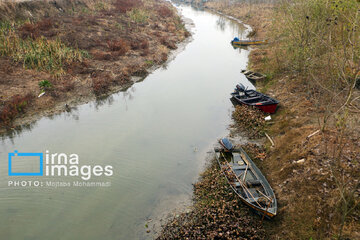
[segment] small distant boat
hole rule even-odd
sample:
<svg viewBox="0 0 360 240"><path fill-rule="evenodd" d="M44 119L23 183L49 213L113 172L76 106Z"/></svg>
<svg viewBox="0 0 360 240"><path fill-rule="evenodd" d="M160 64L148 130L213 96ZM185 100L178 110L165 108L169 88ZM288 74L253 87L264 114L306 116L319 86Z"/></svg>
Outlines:
<svg viewBox="0 0 360 240"><path fill-rule="evenodd" d="M231 142L226 138L222 138L224 139L219 140L220 145L224 148L225 151L230 152L232 151L234 147L233 146Z"/></svg>
<svg viewBox="0 0 360 240"><path fill-rule="evenodd" d="M231 42L231 44L236 45L244 46L253 45L257 45L269 43L268 42L267 40L240 40L239 38L235 37Z"/></svg>
<svg viewBox="0 0 360 240"><path fill-rule="evenodd" d="M255 72L247 70L242 70L241 72L251 81L262 80L266 78L266 76L260 73Z"/></svg>
<svg viewBox="0 0 360 240"><path fill-rule="evenodd" d="M258 92L254 90L246 90L244 86L240 83L236 86L236 87L233 93L231 93L232 96L238 103L243 104L250 106L254 106L267 113L275 113L279 101L268 96L262 93Z"/></svg>
<svg viewBox="0 0 360 240"><path fill-rule="evenodd" d="M277 203L275 195L270 185L264 176L254 163L242 148L241 148L234 149L230 152L224 152L223 149L219 149L215 148L216 159L224 175L232 189L243 202L261 215L272 219L277 213Z"/></svg>

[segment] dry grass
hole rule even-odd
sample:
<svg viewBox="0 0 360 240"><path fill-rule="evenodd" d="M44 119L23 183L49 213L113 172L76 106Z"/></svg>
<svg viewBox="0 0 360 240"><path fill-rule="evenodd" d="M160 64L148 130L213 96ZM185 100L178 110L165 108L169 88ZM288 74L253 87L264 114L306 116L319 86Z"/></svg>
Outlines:
<svg viewBox="0 0 360 240"><path fill-rule="evenodd" d="M108 41L107 43L109 50L113 52L117 55L121 56L126 54L126 52L128 52L130 48L128 43L124 39L120 39L118 40Z"/></svg>

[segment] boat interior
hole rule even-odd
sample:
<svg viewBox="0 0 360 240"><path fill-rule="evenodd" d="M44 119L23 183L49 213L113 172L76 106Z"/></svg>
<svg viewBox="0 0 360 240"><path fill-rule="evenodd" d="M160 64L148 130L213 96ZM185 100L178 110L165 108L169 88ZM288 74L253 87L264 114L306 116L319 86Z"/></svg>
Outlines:
<svg viewBox="0 0 360 240"><path fill-rule="evenodd" d="M226 171L235 173L233 174L225 174L231 186L236 193L244 200L256 207L269 212L276 214L276 200L274 196L273 192L265 179L262 175L260 171L247 159L244 153L240 150L235 150L232 152L217 152L219 161L222 166L231 168Z"/></svg>

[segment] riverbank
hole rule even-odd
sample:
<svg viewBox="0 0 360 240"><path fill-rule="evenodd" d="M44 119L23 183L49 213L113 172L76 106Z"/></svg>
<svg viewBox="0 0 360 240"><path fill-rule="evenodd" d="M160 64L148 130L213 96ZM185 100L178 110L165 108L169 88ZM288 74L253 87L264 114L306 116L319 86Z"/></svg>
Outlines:
<svg viewBox="0 0 360 240"><path fill-rule="evenodd" d="M0 8L1 27L0 48L0 73L2 77L0 83L0 132L11 131L45 116L64 111L69 111L78 104L105 97L111 93L126 89L134 83L143 79L152 71L168 60L169 53L177 48L190 34L185 28L183 22L172 5L164 1L129 1L125 0L109 1L91 1L85 0L76 2L65 0L53 2L40 1L13 3L1 3Z"/></svg>
<svg viewBox="0 0 360 240"><path fill-rule="evenodd" d="M252 37L261 38L269 38L271 44L254 48L250 55L249 69L265 73L268 77L266 81L257 83L257 89L279 99L281 103L276 114L272 115L272 121L262 124L260 128L255 128L241 119L248 119L240 114L233 113L235 121L234 126L251 136L268 133L274 142L273 146L266 138L262 140L265 149L257 154L251 154L273 188L277 197L279 209L277 217L271 221L264 221L263 226L255 225L255 232L263 232L259 235L245 235L243 229L247 228L247 224L239 226L241 234L237 235L230 229L221 227L231 222L243 222L242 216L234 215L243 210L247 218L256 223L260 218L255 215L247 215L246 210L238 209L236 205L230 207L226 214L231 213L229 218L222 218L224 208L235 199L227 196L232 190L221 185L222 179L216 175L220 172L215 163L211 163L194 188L194 211L174 219L164 227L163 235L159 239L178 238L200 239L208 234L222 238L238 238L248 239L252 237L262 239L356 239L360 237L359 226L359 171L360 156L359 151L359 114L358 90L351 88L351 105L347 106L348 100L345 94L350 92L346 86L340 89L336 101L332 98L330 107L328 95L323 93L321 83L309 84L303 71L294 72L286 68L282 58L284 43L274 39L274 25L273 18L279 14L279 7L267 4L232 4L221 2L206 2L205 7L239 19L253 27ZM328 64L318 66L327 72ZM206 232L213 226L221 226L216 230ZM210 179L215 179L208 185L214 187L206 187ZM263 116L259 115L257 119L261 122ZM207 203L217 202L215 207ZM262 160L258 161L256 156L260 156Z"/></svg>
<svg viewBox="0 0 360 240"><path fill-rule="evenodd" d="M219 166L214 156L210 157L206 164L205 169L200 175L199 180L194 184L193 201L193 205L187 211L172 218L164 225L161 233L156 239L239 239L266 239L267 234L263 224L262 216L258 215L243 203L230 187ZM233 113L234 123L230 128L230 135L235 147L240 146L246 151L254 162L262 169L262 163L266 157L266 153L264 148L258 143L262 142L261 135L264 125L263 118L264 114L259 110L245 107L246 106L237 106ZM257 125L250 121L242 121L243 118L255 120Z"/></svg>

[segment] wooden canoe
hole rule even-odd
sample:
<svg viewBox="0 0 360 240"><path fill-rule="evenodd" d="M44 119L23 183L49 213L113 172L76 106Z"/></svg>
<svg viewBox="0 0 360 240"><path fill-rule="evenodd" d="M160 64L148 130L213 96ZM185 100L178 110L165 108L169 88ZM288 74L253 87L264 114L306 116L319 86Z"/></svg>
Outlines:
<svg viewBox="0 0 360 240"><path fill-rule="evenodd" d="M232 189L241 200L243 202L262 216L269 218L275 217L277 213L277 203L275 195L270 185L266 179L250 158L242 148L235 149L231 152L224 152L223 149L215 149L215 156L221 170Z"/></svg>
<svg viewBox="0 0 360 240"><path fill-rule="evenodd" d="M269 42L266 40L240 40L236 41L232 40L231 43L234 45L244 46L255 45L267 44Z"/></svg>
<svg viewBox="0 0 360 240"><path fill-rule="evenodd" d="M247 70L242 70L241 72L245 75L248 80L253 81L262 80L266 78L266 76L260 73L255 72Z"/></svg>

